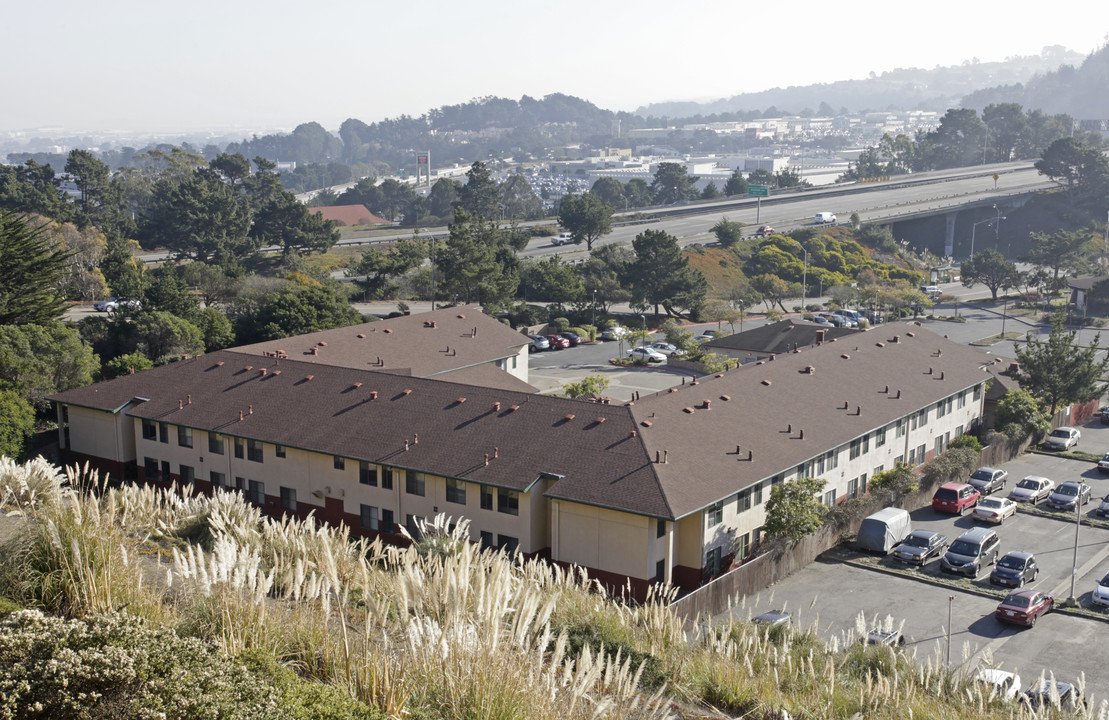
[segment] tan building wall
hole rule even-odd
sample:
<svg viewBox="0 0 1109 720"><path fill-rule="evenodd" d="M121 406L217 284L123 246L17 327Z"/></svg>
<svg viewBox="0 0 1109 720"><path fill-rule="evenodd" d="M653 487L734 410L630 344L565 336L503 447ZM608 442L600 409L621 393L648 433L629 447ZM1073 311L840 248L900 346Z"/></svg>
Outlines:
<svg viewBox="0 0 1109 720"><path fill-rule="evenodd" d="M654 566L648 567L648 531L654 528L647 517L565 501L554 501L552 505L552 523L556 539L552 544L552 558L559 561L574 564L644 580L654 576Z"/></svg>
<svg viewBox="0 0 1109 720"><path fill-rule="evenodd" d="M133 424L133 420L119 412L115 414L103 411L70 405L66 406L69 420L69 451L100 457L117 462L126 462L134 458L133 432L126 426ZM63 431L59 417L60 443L64 447Z"/></svg>

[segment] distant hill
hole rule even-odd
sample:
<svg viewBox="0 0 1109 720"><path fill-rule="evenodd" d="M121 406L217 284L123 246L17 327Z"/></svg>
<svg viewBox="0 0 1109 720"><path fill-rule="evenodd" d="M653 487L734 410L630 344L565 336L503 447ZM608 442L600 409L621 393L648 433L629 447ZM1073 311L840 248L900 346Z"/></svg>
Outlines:
<svg viewBox="0 0 1109 720"><path fill-rule="evenodd" d="M636 115L659 117L687 117L752 111L773 107L781 113L801 113L804 109L824 114L893 109L918 109L942 112L960 103L964 97L984 88L1026 83L1038 76L1055 71L1063 65L1081 62L1083 56L1059 46L1045 47L1040 55L1011 57L1001 62L985 63L970 61L958 66L939 67L929 70L917 68L897 69L863 79L838 81L833 83L770 89L762 92L746 93L710 102L668 102L645 105L635 111Z"/></svg>
<svg viewBox="0 0 1109 720"><path fill-rule="evenodd" d="M1087 56L1080 64L1065 64L1052 71L1035 76L1022 83L1007 84L978 90L967 95L962 102L962 106L980 110L989 104L1008 103L1017 103L1026 108L1036 108L1048 114L1066 113L1077 119L1109 119L1109 45Z"/></svg>

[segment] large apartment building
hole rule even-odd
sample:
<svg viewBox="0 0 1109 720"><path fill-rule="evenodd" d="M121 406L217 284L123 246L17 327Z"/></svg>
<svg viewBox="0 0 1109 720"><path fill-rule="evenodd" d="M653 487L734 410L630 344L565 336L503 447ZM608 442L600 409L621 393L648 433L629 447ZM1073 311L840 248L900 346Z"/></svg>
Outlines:
<svg viewBox="0 0 1109 720"><path fill-rule="evenodd" d="M982 411L989 356L901 322L816 345L619 404L535 395L519 377L483 384L449 381L456 373L405 372L402 361L361 355L360 362L320 363L347 343L357 349L367 326L330 331L328 340L285 339L281 346L217 352L55 395L61 448L69 459L87 460L117 475L142 481L237 489L270 514L290 513L348 525L357 533L399 541L399 528L439 513L470 519L472 540L584 567L616 587L628 582L641 595L651 582L664 580L692 589L756 546L765 520L765 502L773 485L809 475L828 481L822 501L832 504L866 492L868 477L901 461L918 466L943 450L951 438L976 426ZM427 347L449 359L458 342L483 338L497 346L488 351L495 368L506 375L511 356L526 364L526 354L507 354L495 320L453 309L469 326ZM424 315L407 332L443 331L442 319ZM373 323L383 335L390 324Z"/></svg>

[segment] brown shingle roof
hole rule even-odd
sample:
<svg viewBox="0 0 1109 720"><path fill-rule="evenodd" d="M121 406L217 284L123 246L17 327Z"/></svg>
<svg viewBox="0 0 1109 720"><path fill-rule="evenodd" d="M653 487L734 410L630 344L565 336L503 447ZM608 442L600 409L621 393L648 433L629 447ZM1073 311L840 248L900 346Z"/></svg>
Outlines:
<svg viewBox="0 0 1109 720"><path fill-rule="evenodd" d="M823 337L828 340L861 332L856 329L840 327L829 327L807 322L795 322L790 318L710 341L703 346L714 351L722 351L732 357L746 353L763 357L772 354L779 354L790 352L796 348L805 348L816 344L818 333L823 332Z"/></svg>
<svg viewBox="0 0 1109 720"><path fill-rule="evenodd" d="M284 352L286 358L351 368L370 369L397 374L408 374L420 377L437 376L514 356L531 339L482 312L474 304L329 330L233 348L233 352L256 356ZM513 383L478 369L467 377L495 380L502 386L526 389L520 381ZM465 381L461 375L456 379L445 376L441 378L460 382Z"/></svg>
<svg viewBox="0 0 1109 720"><path fill-rule="evenodd" d="M649 456L667 452L669 463L654 465L668 502L677 517L693 512L763 479L796 466L868 432L986 379L981 366L993 359L982 352L927 333L912 323L898 323L737 369L641 399L631 408Z"/></svg>
<svg viewBox="0 0 1109 720"><path fill-rule="evenodd" d="M326 220L332 220L343 226L375 225L390 224L389 221L375 215L364 205L357 204L343 205L317 207L310 207L310 211L320 214Z"/></svg>

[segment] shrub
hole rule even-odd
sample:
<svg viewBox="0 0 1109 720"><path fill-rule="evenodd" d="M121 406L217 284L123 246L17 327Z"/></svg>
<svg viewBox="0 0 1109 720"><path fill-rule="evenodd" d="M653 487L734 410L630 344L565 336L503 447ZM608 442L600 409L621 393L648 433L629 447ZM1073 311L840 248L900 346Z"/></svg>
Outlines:
<svg viewBox="0 0 1109 720"><path fill-rule="evenodd" d="M979 453L982 451L982 446L978 439L971 435L963 434L951 440L948 445L948 449L969 448Z"/></svg>
<svg viewBox="0 0 1109 720"><path fill-rule="evenodd" d="M559 332L567 331L570 327L570 322L568 318L564 317L554 317L550 322L551 327Z"/></svg>
<svg viewBox="0 0 1109 720"><path fill-rule="evenodd" d="M603 649L606 655L615 657L618 652L621 658L630 660L633 667L644 666L640 681L644 686L653 689L660 687L667 681L657 658L647 653L640 652L622 638L615 637L610 634L605 634L601 626L593 624L588 625L575 623L561 629L567 634L567 656L576 659L580 657L585 646L589 646L595 654ZM559 631L555 629L552 634L557 636Z"/></svg>
<svg viewBox="0 0 1109 720"><path fill-rule="evenodd" d="M953 480L967 474L972 470L978 459L979 452L967 447L960 447L949 450L933 460L925 466L922 475L931 484L937 484Z"/></svg>

